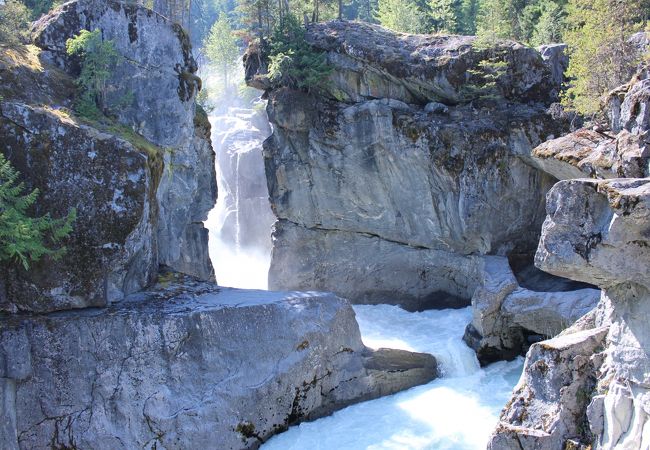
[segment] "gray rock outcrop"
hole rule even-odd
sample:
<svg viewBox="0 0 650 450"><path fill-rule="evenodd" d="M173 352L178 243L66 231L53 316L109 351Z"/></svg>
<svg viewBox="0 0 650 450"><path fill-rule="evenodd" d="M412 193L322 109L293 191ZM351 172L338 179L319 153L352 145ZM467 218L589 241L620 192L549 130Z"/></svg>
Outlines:
<svg viewBox="0 0 650 450"><path fill-rule="evenodd" d="M319 417L351 403L392 393L431 380L438 372L433 356L387 349L374 351L364 348L350 303L330 294L308 293L277 293L228 289L167 273L155 290L137 294L109 308L62 312L38 316L5 318L0 333L0 396L2 400L0 438L4 448L79 448L108 449L159 448L254 449L270 436L299 421Z"/></svg>
<svg viewBox="0 0 650 450"><path fill-rule="evenodd" d="M583 128L573 133L545 142L533 150L533 160L541 168L558 179L568 179L585 177L600 178L642 178L650 175L650 93L650 80L647 68L640 71L629 83L618 88L611 92L605 102L605 114L609 122L608 127L598 126L594 129Z"/></svg>
<svg viewBox="0 0 650 450"><path fill-rule="evenodd" d="M277 289L322 289L336 292L358 303L389 302L414 308L466 305L479 281L476 256L528 252L532 256L543 220L544 196L555 180L531 164L530 151L547 138L561 135L569 124L553 119L546 109L552 100L552 74L536 50L505 41L492 50L508 62L509 67L499 85L501 100L494 102L473 98L466 91L473 81L466 71L488 56L485 49L473 48L473 37L417 36L397 34L373 25L333 21L310 26L306 39L316 50L325 52L333 73L309 94L273 84L265 75L264 47L252 45L245 59L248 84L268 89L268 114L275 133L265 142L265 163L272 208L278 218L268 286Z"/></svg>
<svg viewBox="0 0 650 450"><path fill-rule="evenodd" d="M79 61L66 55L65 42L83 29L91 30L100 29L104 40L111 40L121 59L112 72L107 84L109 88L103 105L104 112L115 116L119 122L131 128L155 145L164 149L163 157L166 170L157 191L158 207L158 255L160 263L203 279L215 279L207 250L208 235L202 224L216 200L216 179L214 173L214 154L205 131L210 126L204 114L196 110L194 97L201 85L201 80L196 76L197 66L192 54L189 38L179 25L148 9L135 5L109 0L77 0L64 4L34 24L34 43L42 49L43 59L51 61L73 76L77 74Z"/></svg>
<svg viewBox="0 0 650 450"><path fill-rule="evenodd" d="M2 268L0 287L0 309L10 311L46 311L107 305L143 288L155 280L159 263L209 281L214 279L203 222L216 199L214 156L210 141L210 125L205 114L195 108L194 97L197 80L193 73L196 69L187 38L179 27L147 9L110 1L80 0L67 3L44 17L34 25L36 45L2 50L0 73L2 80L0 108L0 141L3 153L20 172L28 189L39 188L40 194L34 212L60 217L74 206L78 211L73 233L66 241L67 255L61 260L43 259L28 272L9 264ZM107 117L98 121L80 118L70 110L75 93L73 78L78 72L78 62L65 55L65 41L82 29L101 29L104 39L111 39L121 57L107 83L108 90L103 110Z"/></svg>
<svg viewBox="0 0 650 450"><path fill-rule="evenodd" d="M536 257L536 265L546 271L598 285L603 291L598 307L557 338L533 345L527 357L524 376L501 416L501 421L491 440L491 449L545 449L586 448L591 445L596 449L629 448L646 448L650 443L642 431L648 422L648 410L650 362L647 351L650 340L647 324L650 319L648 270L650 266L647 229L650 218L650 180L646 179L570 180L559 182L549 193L548 212Z"/></svg>
<svg viewBox="0 0 650 450"><path fill-rule="evenodd" d="M480 272L480 282L472 297L473 320L467 327L464 338L467 344L476 351L479 361L483 365L505 358L509 359L526 352L531 343L529 339L539 340L557 335L596 306L600 297L600 291L573 285L565 286L547 291L534 291L520 285L506 257L486 256L481 259Z"/></svg>

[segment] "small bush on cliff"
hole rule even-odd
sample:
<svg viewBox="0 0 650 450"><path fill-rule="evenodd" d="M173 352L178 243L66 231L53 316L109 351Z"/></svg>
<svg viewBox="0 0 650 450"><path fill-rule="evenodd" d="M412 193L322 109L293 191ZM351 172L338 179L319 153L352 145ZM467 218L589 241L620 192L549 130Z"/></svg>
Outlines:
<svg viewBox="0 0 650 450"><path fill-rule="evenodd" d="M27 42L29 34L30 11L24 4L17 0L8 0L0 5L0 43L14 44Z"/></svg>
<svg viewBox="0 0 650 450"><path fill-rule="evenodd" d="M69 56L78 55L81 59L81 72L76 81L80 91L74 107L80 115L92 119L96 119L101 116L101 109L104 104L106 89L106 83L111 74L112 70L116 64L119 56L111 40L104 41L100 30L97 29L91 32L83 29L77 36L66 41L66 50Z"/></svg>
<svg viewBox="0 0 650 450"><path fill-rule="evenodd" d="M30 217L27 212L28 208L37 200L39 193L37 189L25 194L25 185L18 182L19 172L14 169L7 159L0 153L0 261L9 261L21 264L25 269L29 269L29 263L35 261L46 255L55 258L61 257L65 251L65 247L55 247L61 240L69 235L72 230L72 224L76 217L76 210L72 209L65 218L54 219L48 214L38 217Z"/></svg>
<svg viewBox="0 0 650 450"><path fill-rule="evenodd" d="M294 15L287 15L283 20L281 24L276 28L270 41L269 70L269 78L274 84L288 86L309 91L323 82L332 71L327 62L325 53L316 51L305 41L305 30L300 24L299 20Z"/></svg>

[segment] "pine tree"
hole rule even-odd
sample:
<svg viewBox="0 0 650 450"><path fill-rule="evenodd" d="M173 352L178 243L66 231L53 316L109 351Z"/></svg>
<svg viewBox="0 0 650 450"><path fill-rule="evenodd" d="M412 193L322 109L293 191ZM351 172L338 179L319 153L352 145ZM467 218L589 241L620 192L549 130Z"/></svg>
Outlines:
<svg viewBox="0 0 650 450"><path fill-rule="evenodd" d="M416 3L412 0L378 0L378 9L375 16L381 25L398 32L417 33L422 33L426 31L426 24L424 19L424 15Z"/></svg>
<svg viewBox="0 0 650 450"><path fill-rule="evenodd" d="M433 23L433 32L457 33L459 24L459 17L460 5L458 0L429 0L429 14Z"/></svg>
<svg viewBox="0 0 650 450"><path fill-rule="evenodd" d="M0 43L5 43L14 44L27 42L29 35L30 11L23 3L17 0L8 0L0 5Z"/></svg>
<svg viewBox="0 0 650 450"><path fill-rule="evenodd" d="M77 112L83 116L96 119L101 114L100 110L105 107L106 84L119 57L112 40L104 41L100 30L98 29L91 32L87 30L81 30L77 36L66 41L66 50L69 55L77 55L81 57L81 72L76 81L80 93L75 106Z"/></svg>
<svg viewBox="0 0 650 450"><path fill-rule="evenodd" d="M26 194L24 184L18 182L19 172L13 168L9 161L0 152L0 261L20 263L27 271L30 262L38 261L43 256L58 258L64 254L65 247L53 248L72 232L72 224L76 218L76 210L72 209L65 218L57 219L52 219L49 214L38 217L30 217L27 212L37 199L40 192L36 189Z"/></svg>
<svg viewBox="0 0 650 450"><path fill-rule="evenodd" d="M564 36L568 48L570 59L567 75L573 80L563 99L566 105L584 114L595 114L599 109L600 97L615 87L628 81L632 74L639 57L628 41L631 34L641 29L647 12L648 2L644 0L635 1L609 0L568 0L567 31Z"/></svg>
<svg viewBox="0 0 650 450"><path fill-rule="evenodd" d="M237 45L237 40L233 33L231 26L225 14L222 13L219 18L213 25L205 43L205 52L212 65L216 67L220 70L223 81L224 89L228 89L230 80L230 76L237 66L239 58L239 49Z"/></svg>
<svg viewBox="0 0 650 450"><path fill-rule="evenodd" d="M478 0L463 0L460 6L459 15L459 24L460 32L467 35L476 35L476 27L477 15L479 6L478 4Z"/></svg>
<svg viewBox="0 0 650 450"><path fill-rule="evenodd" d="M479 9L477 17L477 35L487 41L493 41L497 39L516 38L516 31L513 25L513 14L514 16L513 0L482 0L479 5Z"/></svg>

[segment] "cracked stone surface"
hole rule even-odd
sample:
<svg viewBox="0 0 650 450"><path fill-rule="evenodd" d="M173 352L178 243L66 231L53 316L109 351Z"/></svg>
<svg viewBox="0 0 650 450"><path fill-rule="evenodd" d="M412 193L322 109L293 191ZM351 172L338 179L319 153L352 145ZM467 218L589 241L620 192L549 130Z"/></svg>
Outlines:
<svg viewBox="0 0 650 450"><path fill-rule="evenodd" d="M319 417L353 402L369 399L430 381L437 375L436 360L430 355L391 350L371 351L363 346L350 303L331 294L315 293L248 291L224 288L172 273L164 274L155 290L136 294L109 308L60 312L37 316L22 315L3 318L0 340L0 397L3 406L0 439L4 448L79 448L108 449L158 448L175 449L196 448L233 449L256 448L263 440L299 421Z"/></svg>

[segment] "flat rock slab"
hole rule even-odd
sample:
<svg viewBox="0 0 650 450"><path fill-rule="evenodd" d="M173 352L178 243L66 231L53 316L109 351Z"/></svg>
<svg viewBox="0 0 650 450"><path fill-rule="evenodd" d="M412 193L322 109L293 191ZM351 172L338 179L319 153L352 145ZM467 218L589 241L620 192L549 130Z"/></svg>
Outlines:
<svg viewBox="0 0 650 450"><path fill-rule="evenodd" d="M431 380L436 376L435 360L431 355L401 356L402 362L392 358L393 364L381 364L362 343L354 313L348 302L331 294L252 291L229 289L171 274L163 276L155 291L133 295L119 304L106 308L4 318L0 326L0 376L5 382L0 385L1 397L5 399L0 440L12 448L175 449L187 448L226 449L252 448L293 423L322 416L351 403L387 394Z"/></svg>

